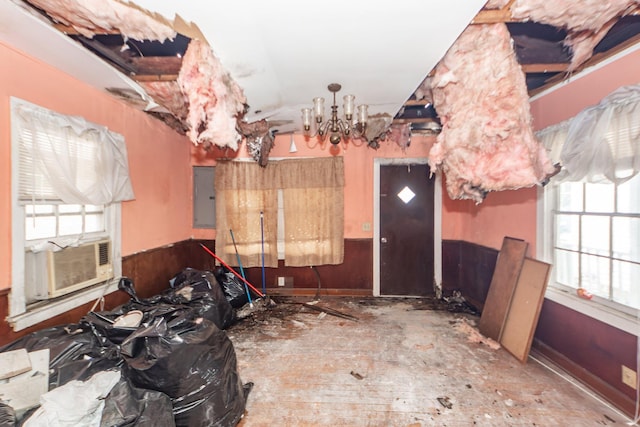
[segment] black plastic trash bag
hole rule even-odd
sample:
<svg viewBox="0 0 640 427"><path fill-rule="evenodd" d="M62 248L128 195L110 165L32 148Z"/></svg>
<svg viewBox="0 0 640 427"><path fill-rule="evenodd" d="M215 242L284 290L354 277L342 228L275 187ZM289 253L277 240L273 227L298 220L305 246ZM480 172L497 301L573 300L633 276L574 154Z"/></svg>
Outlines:
<svg viewBox="0 0 640 427"><path fill-rule="evenodd" d="M117 357L117 348L109 343L104 345L93 334L90 329L78 324L71 324L44 329L24 336L0 348L0 352L4 352L23 348L30 352L49 348L49 390L61 385L58 377L59 369L67 363L85 358L112 358Z"/></svg>
<svg viewBox="0 0 640 427"><path fill-rule="evenodd" d="M100 427L126 427L130 426L145 427L174 427L175 425L171 400L166 394L156 391L140 389L132 386L127 378L122 377L118 383L114 386L105 400L105 405L102 414Z"/></svg>
<svg viewBox="0 0 640 427"><path fill-rule="evenodd" d="M176 318L167 322L163 317L155 319L149 326L137 328L121 345L121 353L126 363L125 368L126 375L136 387L163 392L171 398L176 426L235 426L243 415L246 401L245 393L237 369L237 363L234 348L226 333L218 328L214 323L203 318L193 319L186 317Z"/></svg>
<svg viewBox="0 0 640 427"><path fill-rule="evenodd" d="M213 273L209 271L203 271L187 268L177 275L170 281L172 288L161 295L161 301L170 304L181 304L186 305L196 310L203 317L213 322L221 329L225 329L233 324L236 319L236 314Z"/></svg>
<svg viewBox="0 0 640 427"><path fill-rule="evenodd" d="M0 402L0 427L14 427L16 424L16 416L15 412L13 408L7 404Z"/></svg>
<svg viewBox="0 0 640 427"><path fill-rule="evenodd" d="M220 266L214 270L214 275L221 287L228 302L235 308L239 308L248 303L248 297L245 285L242 281L231 272L224 267Z"/></svg>

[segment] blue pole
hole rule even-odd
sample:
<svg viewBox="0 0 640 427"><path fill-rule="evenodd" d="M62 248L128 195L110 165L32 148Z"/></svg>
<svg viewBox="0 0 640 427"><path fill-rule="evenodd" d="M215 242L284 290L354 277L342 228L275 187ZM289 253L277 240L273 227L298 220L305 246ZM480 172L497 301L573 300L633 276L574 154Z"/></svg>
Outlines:
<svg viewBox="0 0 640 427"><path fill-rule="evenodd" d="M234 236L232 229L229 229L230 233L236 254L237 259L238 263L241 273L242 277L246 280L246 277L244 272L243 267L237 248ZM250 305L250 307L253 307L251 296L247 285L244 282L245 291L248 297L248 301Z"/></svg>
<svg viewBox="0 0 640 427"><path fill-rule="evenodd" d="M265 269L265 265L264 238L264 215L262 210L260 213L261 234L262 256L262 291L266 296L266 285Z"/></svg>

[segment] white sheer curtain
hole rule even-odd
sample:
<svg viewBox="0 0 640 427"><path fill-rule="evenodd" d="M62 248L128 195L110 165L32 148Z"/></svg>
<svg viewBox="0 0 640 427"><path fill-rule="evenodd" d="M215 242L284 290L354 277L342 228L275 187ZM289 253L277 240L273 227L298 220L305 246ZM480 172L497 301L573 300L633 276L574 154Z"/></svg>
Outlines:
<svg viewBox="0 0 640 427"><path fill-rule="evenodd" d="M554 165L561 164L561 154L562 148L566 139L570 122L568 120L560 123L550 126L536 133L536 136L546 149L549 158Z"/></svg>
<svg viewBox="0 0 640 427"><path fill-rule="evenodd" d="M601 101L598 105L586 109L568 121L540 131L537 135L550 151L552 160L556 162L555 154L560 153L559 159L563 169L551 180L556 183L566 181L603 182L621 183L635 176L640 170L640 85L632 85L619 88Z"/></svg>
<svg viewBox="0 0 640 427"><path fill-rule="evenodd" d="M101 205L133 199L134 195L129 176L126 145L122 136L103 127L89 122L80 117L65 116L25 102L17 102L14 106L17 119L20 167L19 174L19 199L25 202L37 200L59 200L67 204L82 204Z"/></svg>

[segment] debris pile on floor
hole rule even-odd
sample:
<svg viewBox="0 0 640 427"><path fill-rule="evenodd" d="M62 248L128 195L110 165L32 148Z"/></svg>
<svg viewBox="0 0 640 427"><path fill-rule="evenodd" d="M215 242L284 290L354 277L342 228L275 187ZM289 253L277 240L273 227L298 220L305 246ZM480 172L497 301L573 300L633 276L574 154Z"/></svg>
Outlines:
<svg viewBox="0 0 640 427"><path fill-rule="evenodd" d="M485 344L492 349L495 350L499 349L501 347L499 343L490 338L485 337L478 331L477 327L471 324L470 321L464 318L457 318L453 323L454 329L462 333L466 334L469 342Z"/></svg>
<svg viewBox="0 0 640 427"><path fill-rule="evenodd" d="M172 279L170 288L161 294L144 300L137 296L131 280L122 277L118 288L130 295L131 301L110 311L90 312L77 323L45 329L27 335L0 349L0 355L23 349L19 354L27 354L27 371L0 381L0 418L3 426L21 425L146 426L185 426L202 425L235 426L243 416L247 397L252 384L241 384L234 347L224 330L236 321L236 313L212 272L187 269Z"/></svg>

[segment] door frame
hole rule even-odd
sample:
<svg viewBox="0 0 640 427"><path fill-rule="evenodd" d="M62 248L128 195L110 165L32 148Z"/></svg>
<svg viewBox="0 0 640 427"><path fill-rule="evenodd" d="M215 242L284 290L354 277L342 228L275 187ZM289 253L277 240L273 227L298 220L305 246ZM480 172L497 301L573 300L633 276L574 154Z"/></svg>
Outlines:
<svg viewBox="0 0 640 427"><path fill-rule="evenodd" d="M373 237L373 295L377 297L381 296L380 293L380 166L393 165L427 164L427 158L420 157L418 158L375 158L373 165L373 204L374 214L373 218L374 222ZM441 174L439 171L435 173L434 192L434 234L434 282L436 298L440 298L442 293L442 235L441 231L442 219L442 189Z"/></svg>

